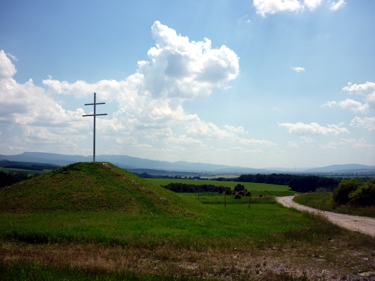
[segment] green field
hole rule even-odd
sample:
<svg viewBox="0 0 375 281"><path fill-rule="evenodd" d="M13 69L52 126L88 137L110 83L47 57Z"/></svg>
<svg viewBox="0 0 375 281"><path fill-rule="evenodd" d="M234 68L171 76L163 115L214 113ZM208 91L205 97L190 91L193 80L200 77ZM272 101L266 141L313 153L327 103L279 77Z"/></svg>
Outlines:
<svg viewBox="0 0 375 281"><path fill-rule="evenodd" d="M28 174L30 176L35 174L39 174L49 172L52 170L31 170L27 169L11 168L6 168L0 167L0 171L1 171L9 173L18 173L20 172Z"/></svg>
<svg viewBox="0 0 375 281"><path fill-rule="evenodd" d="M207 184L221 186L226 186L232 189L238 184L242 184L247 190L251 192L252 197L259 197L259 195L266 196L284 196L293 195L297 192L292 191L288 186L282 185L278 185L259 183L242 182L228 181L202 180L182 179L148 178L147 180L154 184L161 186L169 185L167 184L172 183L180 183L202 185Z"/></svg>
<svg viewBox="0 0 375 281"><path fill-rule="evenodd" d="M344 230L331 224L323 218L283 207L274 200L273 196L280 194L288 195L292 193L286 186L246 183L245 187L252 192L251 205L247 204L248 197L238 200L228 197L227 205L222 204L223 195L213 194L201 194L199 200L197 194L178 194L160 187L172 181L154 179L144 180L109 163L81 163L71 165L0 190L0 280L203 280L307 280L315 278L325 269L335 270L337 277L350 276L361 271L370 270L375 256L375 242L373 238ZM197 184L214 184L234 187L237 182L209 181L192 181ZM317 259L324 260L321 264Z"/></svg>

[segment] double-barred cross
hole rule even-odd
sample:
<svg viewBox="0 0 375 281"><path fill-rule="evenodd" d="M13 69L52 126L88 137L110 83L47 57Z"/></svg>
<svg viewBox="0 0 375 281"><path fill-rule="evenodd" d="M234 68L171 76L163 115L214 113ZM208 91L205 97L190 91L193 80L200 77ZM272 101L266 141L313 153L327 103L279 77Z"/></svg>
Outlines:
<svg viewBox="0 0 375 281"><path fill-rule="evenodd" d="M96 116L102 116L107 115L107 113L99 114L96 113L96 105L100 105L105 104L104 102L98 103L96 101L96 93L94 93L94 103L91 103L85 104L85 106L92 105L94 106L94 114L82 115L82 117L94 117L93 120L93 162L95 162L96 155L95 155L96 137Z"/></svg>

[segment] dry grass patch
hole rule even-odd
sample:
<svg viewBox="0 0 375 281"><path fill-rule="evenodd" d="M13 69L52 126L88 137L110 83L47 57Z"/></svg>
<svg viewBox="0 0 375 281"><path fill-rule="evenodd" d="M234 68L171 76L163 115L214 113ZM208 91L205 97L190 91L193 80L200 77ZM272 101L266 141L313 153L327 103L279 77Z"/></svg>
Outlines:
<svg viewBox="0 0 375 281"><path fill-rule="evenodd" d="M195 250L166 245L151 249L142 247L130 247L90 245L29 245L14 243L2 243L0 250L0 260L4 263L10 263L18 261L27 261L38 264L59 266L64 265L88 269L102 269L110 272L119 271L133 271L143 274L151 273L160 274L186 275L201 278L240 280L290 280L369 280L362 277L357 273L375 271L375 242L368 237L355 233L349 233L345 232L340 239L330 240L316 245L308 244L304 241L270 245L266 247L253 247L247 244L240 248L222 248ZM294 279L284 279L287 275Z"/></svg>

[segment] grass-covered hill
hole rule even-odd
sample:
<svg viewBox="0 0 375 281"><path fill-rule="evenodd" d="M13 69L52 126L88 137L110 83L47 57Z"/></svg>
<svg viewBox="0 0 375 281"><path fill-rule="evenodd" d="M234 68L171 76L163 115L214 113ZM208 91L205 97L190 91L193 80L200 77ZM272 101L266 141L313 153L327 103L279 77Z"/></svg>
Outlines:
<svg viewBox="0 0 375 281"><path fill-rule="evenodd" d="M68 212L85 211L119 211L131 214L161 213L165 212L173 214L186 214L186 205L191 206L192 201L187 205L184 199L171 192L153 184L109 163L77 163L66 166L35 178L6 187L0 190L0 212L18 213L64 211Z"/></svg>

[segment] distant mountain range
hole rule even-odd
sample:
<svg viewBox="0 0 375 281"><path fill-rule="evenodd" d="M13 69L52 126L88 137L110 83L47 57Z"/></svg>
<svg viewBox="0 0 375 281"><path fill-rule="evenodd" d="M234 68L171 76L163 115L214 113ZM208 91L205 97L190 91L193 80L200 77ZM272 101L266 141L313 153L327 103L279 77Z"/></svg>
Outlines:
<svg viewBox="0 0 375 281"><path fill-rule="evenodd" d="M200 174L204 173L211 174L254 174L259 173L263 174L276 173L291 173L314 174L322 174L326 173L333 174L366 173L375 174L375 166L371 166L355 164L335 165L317 168L312 168L297 171L290 169L279 168L259 169L233 166L202 163L196 163L181 161L173 162L153 160L127 156L123 155L99 155L95 157L97 161L110 162L118 166L133 172L139 173L158 174ZM0 155L0 161L5 160L25 162L43 163L52 164L63 166L77 162L88 162L92 161L92 156L70 155L36 152L25 152L18 155Z"/></svg>

